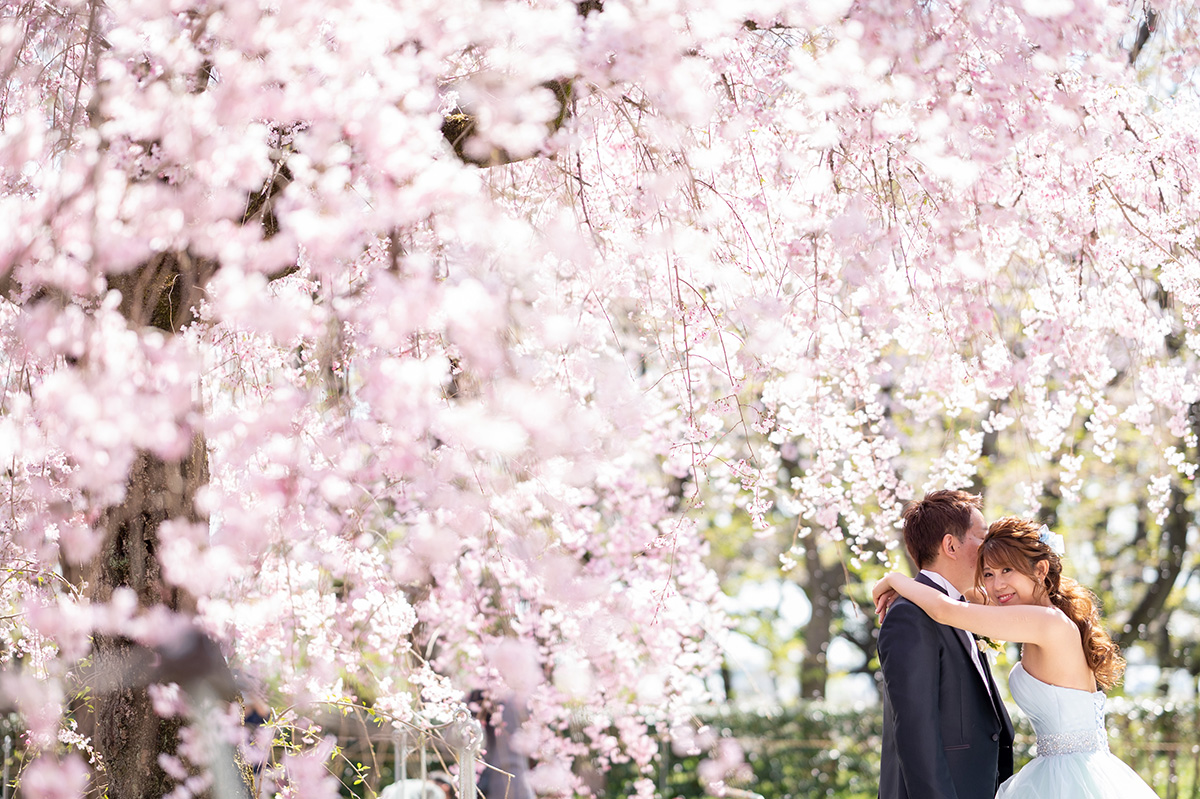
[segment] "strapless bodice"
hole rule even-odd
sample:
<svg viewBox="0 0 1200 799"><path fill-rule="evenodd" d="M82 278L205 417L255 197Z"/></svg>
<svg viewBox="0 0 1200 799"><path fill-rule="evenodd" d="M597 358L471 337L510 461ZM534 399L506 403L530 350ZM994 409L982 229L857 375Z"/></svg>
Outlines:
<svg viewBox="0 0 1200 799"><path fill-rule="evenodd" d="M1019 707L1030 719L1038 738L1036 756L1000 787L994 799L1158 799L1153 790L1128 766L1110 752L1104 726L1105 693L1052 686L1033 677L1018 663L1011 671L1009 679L1010 690Z"/></svg>
<svg viewBox="0 0 1200 799"><path fill-rule="evenodd" d="M1019 707L1030 719L1037 736L1037 755L1041 757L1108 750L1108 739L1104 724L1106 695L1101 691L1092 692L1050 685L1035 678L1018 661L1009 675L1009 686L1013 697Z"/></svg>

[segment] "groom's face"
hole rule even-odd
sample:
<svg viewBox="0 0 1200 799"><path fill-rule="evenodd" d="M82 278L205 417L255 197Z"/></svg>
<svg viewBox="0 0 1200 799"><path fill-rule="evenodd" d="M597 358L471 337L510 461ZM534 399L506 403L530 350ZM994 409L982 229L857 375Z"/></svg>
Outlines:
<svg viewBox="0 0 1200 799"><path fill-rule="evenodd" d="M969 570L969 579L974 580L979 548L983 541L987 531L986 524L981 512L977 509L972 509L972 518L971 525L967 530L961 543L959 565L965 570Z"/></svg>

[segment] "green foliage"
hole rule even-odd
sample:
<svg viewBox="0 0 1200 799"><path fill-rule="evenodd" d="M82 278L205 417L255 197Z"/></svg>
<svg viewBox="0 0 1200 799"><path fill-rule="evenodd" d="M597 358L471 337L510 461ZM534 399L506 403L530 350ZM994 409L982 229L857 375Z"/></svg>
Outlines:
<svg viewBox="0 0 1200 799"><path fill-rule="evenodd" d="M736 739L744 751L746 761L753 773L753 780L730 786L760 794L767 799L806 799L810 797L836 797L840 799L872 799L877 795L879 735L882 719L881 708L873 707L835 711L819 704L807 703L796 708L772 713L733 713L717 715L702 720L724 737ZM665 748L665 772L658 775L659 793L665 797L701 798L707 796L698 776L699 765L710 753L678 757ZM607 795L613 799L630 794L629 786L636 775L620 773L615 768L610 777Z"/></svg>
<svg viewBox="0 0 1200 799"><path fill-rule="evenodd" d="M729 787L760 794L765 799L873 799L877 796L883 710L878 706L833 710L820 703L806 703L772 713L717 713L700 720L740 744L754 777ZM1118 699L1110 703L1108 723L1112 751L1140 774L1160 796L1200 796L1200 705ZM700 765L711 753L678 757L664 744L662 768L655 778L663 799L703 799L709 796L699 780ZM1016 764L1018 769L1031 759L1035 740L1031 727L1019 713L1013 714L1017 729ZM639 775L615 768L610 774L605 799L618 799L632 794L631 784Z"/></svg>

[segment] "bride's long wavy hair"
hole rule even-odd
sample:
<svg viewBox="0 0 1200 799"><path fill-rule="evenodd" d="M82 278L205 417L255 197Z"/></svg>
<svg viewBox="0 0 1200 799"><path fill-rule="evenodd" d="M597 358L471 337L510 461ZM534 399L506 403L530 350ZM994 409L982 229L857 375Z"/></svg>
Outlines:
<svg viewBox="0 0 1200 799"><path fill-rule="evenodd" d="M992 523L979 549L976 576L976 585L982 588L984 563L993 568L1007 566L1027 576L1037 584L1036 564L1045 560L1048 564L1047 575L1039 587L1047 593L1053 605L1063 611L1079 628L1087 662L1100 686L1107 691L1120 680L1126 665L1119 648L1101 624L1097 599L1093 593L1073 579L1062 575L1062 560L1039 537L1041 525L1033 521L1011 516L1002 518Z"/></svg>

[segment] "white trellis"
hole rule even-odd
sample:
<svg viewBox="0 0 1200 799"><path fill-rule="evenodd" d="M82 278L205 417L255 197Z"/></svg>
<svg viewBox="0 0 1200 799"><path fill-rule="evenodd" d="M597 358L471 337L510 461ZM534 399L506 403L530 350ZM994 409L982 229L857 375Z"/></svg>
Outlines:
<svg viewBox="0 0 1200 799"><path fill-rule="evenodd" d="M445 795L441 787L431 780L428 767L429 753L435 746L435 731L415 731L402 726L393 734L395 782L381 790L380 799L455 799ZM475 799L477 786L476 765L483 742L482 725L465 709L461 709L439 737L448 747L454 760L458 765L458 774L456 783L457 799ZM409 776L409 760L415 751L418 759L418 774L414 777Z"/></svg>

